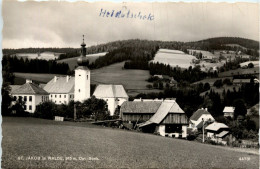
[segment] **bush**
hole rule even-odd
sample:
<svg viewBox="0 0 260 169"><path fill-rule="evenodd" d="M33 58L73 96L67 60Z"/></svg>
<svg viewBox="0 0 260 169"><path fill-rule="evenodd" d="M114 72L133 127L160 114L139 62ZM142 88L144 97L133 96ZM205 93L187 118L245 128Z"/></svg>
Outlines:
<svg viewBox="0 0 260 169"><path fill-rule="evenodd" d="M51 119L53 119L55 115L57 115L60 113L57 113L57 106L52 102L44 102L36 106L36 110L35 111L34 116L38 118Z"/></svg>
<svg viewBox="0 0 260 169"><path fill-rule="evenodd" d="M220 79L218 80L216 80L213 85L218 88L222 87L223 85L222 80Z"/></svg>
<svg viewBox="0 0 260 169"><path fill-rule="evenodd" d="M248 68L254 68L254 64L253 63L249 63L248 66Z"/></svg>

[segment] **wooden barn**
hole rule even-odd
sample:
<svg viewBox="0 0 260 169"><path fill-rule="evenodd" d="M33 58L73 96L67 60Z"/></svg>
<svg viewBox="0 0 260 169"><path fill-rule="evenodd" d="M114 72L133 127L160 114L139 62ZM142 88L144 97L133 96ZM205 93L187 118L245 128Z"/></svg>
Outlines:
<svg viewBox="0 0 260 169"><path fill-rule="evenodd" d="M124 102L121 107L121 115L123 122L133 123L146 132L155 132L163 136L178 137L186 137L187 135L188 118L184 112L179 106L175 100L165 100L160 102L156 101L148 101L144 102L142 101Z"/></svg>

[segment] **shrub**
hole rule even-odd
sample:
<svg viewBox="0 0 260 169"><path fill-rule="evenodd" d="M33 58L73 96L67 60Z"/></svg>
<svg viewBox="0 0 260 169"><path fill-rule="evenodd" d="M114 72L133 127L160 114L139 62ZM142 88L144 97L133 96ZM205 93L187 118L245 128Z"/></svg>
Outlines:
<svg viewBox="0 0 260 169"><path fill-rule="evenodd" d="M57 108L55 104L52 102L44 102L36 106L36 109L34 115L35 117L47 119L53 119L54 116L58 114L57 112Z"/></svg>
<svg viewBox="0 0 260 169"><path fill-rule="evenodd" d="M248 66L248 68L254 68L254 64L253 63L249 63Z"/></svg>

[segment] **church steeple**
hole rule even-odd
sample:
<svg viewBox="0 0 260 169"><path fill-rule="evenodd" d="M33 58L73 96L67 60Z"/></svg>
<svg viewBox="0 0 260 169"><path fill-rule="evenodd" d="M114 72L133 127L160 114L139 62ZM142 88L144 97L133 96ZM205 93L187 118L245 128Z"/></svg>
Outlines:
<svg viewBox="0 0 260 169"><path fill-rule="evenodd" d="M79 66L83 66L87 63L86 54L86 45L84 41L84 34L83 37L83 41L81 45L81 54L77 61L77 62Z"/></svg>

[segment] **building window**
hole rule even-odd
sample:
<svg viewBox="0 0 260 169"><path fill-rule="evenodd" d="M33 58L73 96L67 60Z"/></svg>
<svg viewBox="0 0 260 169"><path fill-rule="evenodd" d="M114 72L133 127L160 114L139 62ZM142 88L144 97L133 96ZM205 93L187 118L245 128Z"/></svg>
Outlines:
<svg viewBox="0 0 260 169"><path fill-rule="evenodd" d="M65 104L68 102L64 101L64 105Z"/></svg>
<svg viewBox="0 0 260 169"><path fill-rule="evenodd" d="M64 98L66 98L66 95L64 95Z"/></svg>
<svg viewBox="0 0 260 169"><path fill-rule="evenodd" d="M31 103L32 99L32 96L29 96L29 100Z"/></svg>
<svg viewBox="0 0 260 169"><path fill-rule="evenodd" d="M56 99L55 102L56 104Z"/></svg>
<svg viewBox="0 0 260 169"><path fill-rule="evenodd" d="M58 95L55 95L55 99L57 96Z"/></svg>
<svg viewBox="0 0 260 169"><path fill-rule="evenodd" d="M87 81L88 79L88 74L87 76Z"/></svg>
<svg viewBox="0 0 260 169"><path fill-rule="evenodd" d="M61 103L61 101L58 102Z"/></svg>
<svg viewBox="0 0 260 169"><path fill-rule="evenodd" d="M60 97L61 99L61 95L59 95Z"/></svg>
<svg viewBox="0 0 260 169"><path fill-rule="evenodd" d="M79 76L81 76L80 74Z"/></svg>
<svg viewBox="0 0 260 169"><path fill-rule="evenodd" d="M13 98L15 102L17 99L17 97L15 96Z"/></svg>
<svg viewBox="0 0 260 169"><path fill-rule="evenodd" d="M27 99L27 96L24 96L24 100L26 103Z"/></svg>
<svg viewBox="0 0 260 169"><path fill-rule="evenodd" d="M28 109L27 108L26 104L25 106L24 104L24 110Z"/></svg>
<svg viewBox="0 0 260 169"><path fill-rule="evenodd" d="M78 91L80 92L80 88Z"/></svg>
<svg viewBox="0 0 260 169"><path fill-rule="evenodd" d="M73 95L70 95L70 99L72 96Z"/></svg>
<svg viewBox="0 0 260 169"><path fill-rule="evenodd" d="M51 97L52 99L52 94Z"/></svg>
<svg viewBox="0 0 260 169"><path fill-rule="evenodd" d="M42 96L42 103L44 100L44 96Z"/></svg>
<svg viewBox="0 0 260 169"><path fill-rule="evenodd" d="M30 104L29 109L30 110L32 110L32 106Z"/></svg>

